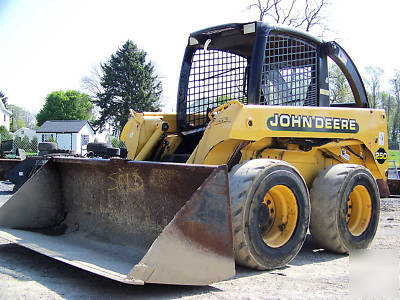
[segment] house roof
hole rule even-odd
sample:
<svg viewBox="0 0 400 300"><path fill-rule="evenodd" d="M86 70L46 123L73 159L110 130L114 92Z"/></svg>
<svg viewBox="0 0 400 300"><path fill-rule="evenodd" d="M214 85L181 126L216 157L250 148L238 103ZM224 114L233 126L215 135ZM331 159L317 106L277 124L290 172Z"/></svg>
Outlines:
<svg viewBox="0 0 400 300"><path fill-rule="evenodd" d="M7 114L11 116L12 114L12 112L6 108L3 102L4 101L0 101L0 110L2 110L7 113Z"/></svg>
<svg viewBox="0 0 400 300"><path fill-rule="evenodd" d="M35 133L37 132L33 129L26 127L22 127L20 128L14 132L17 133L18 133L22 131L26 132L30 132Z"/></svg>
<svg viewBox="0 0 400 300"><path fill-rule="evenodd" d="M13 133L16 135L32 135L36 134L36 131L30 128L24 127L22 127L20 128Z"/></svg>
<svg viewBox="0 0 400 300"><path fill-rule="evenodd" d="M38 133L76 133L80 131L87 123L92 130L94 130L93 129L87 120L50 120L52 121L47 121L40 126L36 131Z"/></svg>

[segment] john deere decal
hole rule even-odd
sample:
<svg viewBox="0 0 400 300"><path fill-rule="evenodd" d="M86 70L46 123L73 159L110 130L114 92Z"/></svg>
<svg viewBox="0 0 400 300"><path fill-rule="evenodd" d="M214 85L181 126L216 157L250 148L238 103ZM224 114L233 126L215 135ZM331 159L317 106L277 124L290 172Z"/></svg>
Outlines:
<svg viewBox="0 0 400 300"><path fill-rule="evenodd" d="M359 126L355 119L325 117L317 116L295 115L283 114L275 113L272 117L268 118L267 122L267 126L270 130L279 131L295 131L320 132L345 133L357 133L359 130Z"/></svg>

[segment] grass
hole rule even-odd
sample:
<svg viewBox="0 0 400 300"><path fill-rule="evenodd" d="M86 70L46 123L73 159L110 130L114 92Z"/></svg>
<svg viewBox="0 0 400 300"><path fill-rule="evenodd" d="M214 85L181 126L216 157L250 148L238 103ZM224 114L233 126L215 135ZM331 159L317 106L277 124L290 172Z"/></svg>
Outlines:
<svg viewBox="0 0 400 300"><path fill-rule="evenodd" d="M400 150L389 150L389 160L395 160L397 164L398 167L400 164Z"/></svg>
<svg viewBox="0 0 400 300"><path fill-rule="evenodd" d="M36 156L39 154L35 152L26 152L26 154L25 152L26 156Z"/></svg>

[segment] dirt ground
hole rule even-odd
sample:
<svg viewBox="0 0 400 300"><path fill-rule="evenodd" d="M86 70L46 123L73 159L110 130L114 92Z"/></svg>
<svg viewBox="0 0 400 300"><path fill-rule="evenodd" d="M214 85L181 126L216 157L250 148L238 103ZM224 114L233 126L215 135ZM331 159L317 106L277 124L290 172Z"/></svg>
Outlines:
<svg viewBox="0 0 400 300"><path fill-rule="evenodd" d="M147 284L143 286L131 286L118 283L92 274L62 263L0 239L0 299L154 299L174 299L178 298L193 299L343 299L354 299L358 294L353 294L355 284L353 280L351 265L351 257L329 253L315 247L309 234L300 253L286 268L272 271L255 271L238 267L236 276L232 279L202 287L157 285L153 284ZM393 272L387 272L386 268L381 275L373 265L366 274L372 279L377 299L399 298L400 214L400 198L382 199L380 222L376 237L368 253L389 254L388 258L389 266ZM1 181L0 186L0 206L11 196L12 186ZM388 282L394 283L389 290L383 285ZM360 285L365 287L370 280L365 279ZM378 265L382 256L378 256Z"/></svg>

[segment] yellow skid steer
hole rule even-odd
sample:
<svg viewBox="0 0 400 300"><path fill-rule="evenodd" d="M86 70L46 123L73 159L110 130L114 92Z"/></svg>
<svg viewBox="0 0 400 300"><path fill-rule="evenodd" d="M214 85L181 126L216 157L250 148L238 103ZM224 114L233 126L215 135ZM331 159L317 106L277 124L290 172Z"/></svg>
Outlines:
<svg viewBox="0 0 400 300"><path fill-rule="evenodd" d="M120 137L127 146L128 158L94 159L53 157L0 208L0 237L88 271L129 284L155 283L205 285L235 276L235 262L246 267L262 270L283 267L295 257L301 248L309 228L313 240L319 247L338 253L347 253L353 249L367 248L373 240L379 221L380 194L386 191L388 145L385 114L383 110L369 108L364 86L357 70L347 53L336 42L325 42L299 31L254 22L243 24L227 24L206 29L190 34L182 65L178 93L177 114L133 112ZM334 103L329 99L328 57L342 70L351 88L354 100L348 103Z"/></svg>

